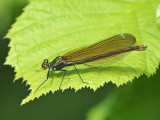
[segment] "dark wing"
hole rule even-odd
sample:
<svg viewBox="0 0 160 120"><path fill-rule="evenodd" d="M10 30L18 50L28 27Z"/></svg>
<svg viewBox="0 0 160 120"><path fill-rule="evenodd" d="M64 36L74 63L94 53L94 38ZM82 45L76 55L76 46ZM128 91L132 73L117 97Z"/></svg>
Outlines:
<svg viewBox="0 0 160 120"><path fill-rule="evenodd" d="M67 60L67 62L81 63L85 63L88 59L91 59L95 57L96 56L104 55L104 54L118 50L130 47L134 45L136 41L135 37L133 35L126 33L124 34L120 34L107 39L97 43L88 47L76 50L68 53L63 56L63 59ZM104 63L106 59L106 62L112 61L112 62L118 59L119 58L121 58L127 54L121 53L123 54L112 55L114 56L109 56L105 58L100 58ZM107 59L108 57L108 61Z"/></svg>

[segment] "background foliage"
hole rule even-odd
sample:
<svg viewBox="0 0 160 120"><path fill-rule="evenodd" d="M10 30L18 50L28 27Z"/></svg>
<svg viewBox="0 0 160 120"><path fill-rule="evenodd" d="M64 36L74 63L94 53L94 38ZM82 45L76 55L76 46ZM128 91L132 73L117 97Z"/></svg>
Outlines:
<svg viewBox="0 0 160 120"><path fill-rule="evenodd" d="M106 117L106 115L100 117L99 118L103 117L105 120L106 118L111 119L119 119L123 118L123 120L130 118L143 118L145 117L143 113L141 114L141 109L145 113L149 113L145 116L151 116L147 118L155 119L159 118L158 113L160 104L158 103L160 94L159 95L158 88L159 83L158 79L160 78L160 71L158 70L156 74L148 79L146 76L143 76L139 79L135 79L133 83L130 83L119 88L116 88L116 86L110 83L106 84L102 89L102 87L95 92L87 88L85 88L75 94L74 90L69 89L62 93L60 91L53 94L50 93L46 96L42 96L40 100L36 100L25 105L21 108L19 105L21 101L25 96L29 94L30 91L26 92L29 86L25 88L25 83L22 84L22 79L21 79L13 84L14 74L14 69L11 69L10 66L2 66L8 53L8 49L7 44L8 46L9 41L8 39L2 40L2 37L6 34L8 29L15 19L19 14L23 11L21 10L27 2L22 2L17 0L13 2L9 0L7 4L0 4L6 6L6 11L3 11L3 16L1 13L0 20L0 39L1 37L0 44L0 74L1 78L0 89L1 94L0 105L0 119L6 120L11 119L22 119L26 120L31 119L55 119L62 120L66 119L81 120L85 119L86 114L89 109L104 99L107 94L107 99L111 100L109 93L116 90L121 92L113 92L113 96L117 96L124 95L121 97L115 97L122 100L123 105L114 104L114 100L112 105L113 109L109 109L110 114ZM138 114L130 112L129 110L125 110L124 106L127 102L132 109L134 106L141 106L135 108L136 111L140 111ZM135 94L134 98L141 98L141 101L131 99L132 97L128 97L128 92L132 95L133 91L139 94ZM147 94L151 88L154 94ZM141 86L144 86L145 88L142 87L142 94L140 91ZM146 97L147 101L146 104L143 102ZM118 116L118 118L114 118L113 115ZM143 109L148 106L149 109ZM134 87L139 88L134 90ZM123 92L123 89L126 89L125 92ZM100 115L102 115L100 110L99 109ZM143 100L141 97L139 96L143 96ZM105 109L104 113L107 111ZM127 115L127 117L124 116Z"/></svg>
<svg viewBox="0 0 160 120"><path fill-rule="evenodd" d="M160 25L160 6L159 4L157 11L157 24Z"/></svg>

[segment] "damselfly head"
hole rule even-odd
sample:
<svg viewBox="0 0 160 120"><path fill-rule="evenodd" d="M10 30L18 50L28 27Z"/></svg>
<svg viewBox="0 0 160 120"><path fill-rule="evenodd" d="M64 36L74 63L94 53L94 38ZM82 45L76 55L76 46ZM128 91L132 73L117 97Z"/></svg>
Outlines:
<svg viewBox="0 0 160 120"><path fill-rule="evenodd" d="M45 59L43 63L42 62L42 66L43 70L47 69L49 65L48 63L48 59Z"/></svg>

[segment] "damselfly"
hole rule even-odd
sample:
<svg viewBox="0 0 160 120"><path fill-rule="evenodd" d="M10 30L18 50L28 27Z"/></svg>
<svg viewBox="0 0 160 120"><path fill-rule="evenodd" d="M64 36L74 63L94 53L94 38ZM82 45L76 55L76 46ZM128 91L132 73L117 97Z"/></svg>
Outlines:
<svg viewBox="0 0 160 120"><path fill-rule="evenodd" d="M48 69L47 78L44 82L39 85L35 92L48 80L49 76L50 70L57 71L62 71L64 72L59 88L59 90L61 86L63 81L66 74L66 70L62 68L64 68L68 66L74 66L74 67L82 82L88 84L87 82L84 82L81 76L76 68L76 65L83 64L88 66L95 65L99 65L103 66L103 64L108 65L106 64L110 64L122 58L128 53L131 51L141 51L146 49L148 47L144 45L133 46L136 42L136 38L132 35L128 33L123 33L125 34L120 34L107 39L99 42L88 47L87 47L80 49L75 50L65 54L66 55L56 57L53 61L49 62L46 58L42 64L42 69L46 70L47 69Z"/></svg>

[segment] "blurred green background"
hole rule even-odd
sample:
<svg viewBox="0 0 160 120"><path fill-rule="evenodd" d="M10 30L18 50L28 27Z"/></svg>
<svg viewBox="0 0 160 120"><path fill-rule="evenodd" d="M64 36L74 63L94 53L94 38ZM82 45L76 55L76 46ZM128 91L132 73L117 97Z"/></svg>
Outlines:
<svg viewBox="0 0 160 120"><path fill-rule="evenodd" d="M30 91L27 91L30 86L25 86L25 83L22 83L22 79L19 80L13 83L14 75L15 75L14 70L11 66L3 66L9 50L8 43L9 45L9 39L3 39L9 29L14 22L16 17L20 15L23 11L22 9L28 4L28 0L0 0L0 77L1 75L0 82L0 120L22 120L20 119L27 120L85 120L86 118L91 119L101 120L101 118L108 120L159 120L160 118L160 70L156 70L158 72L149 78L147 78L145 74L138 79L135 79L133 83L129 83L126 85L117 88L114 84L110 83L106 84L95 92L89 88L85 88L76 92L72 89L65 90L62 94L61 90L52 94L51 92L45 96L40 97L40 100L36 99L22 106L20 106L21 101L28 95ZM112 95L109 94L113 94L113 96L116 96L116 101L112 103ZM110 103L111 101L112 104L109 109L105 109ZM103 108L96 105L99 104L103 106ZM108 98L110 102L105 102ZM96 115L100 110L101 110L100 114Z"/></svg>

